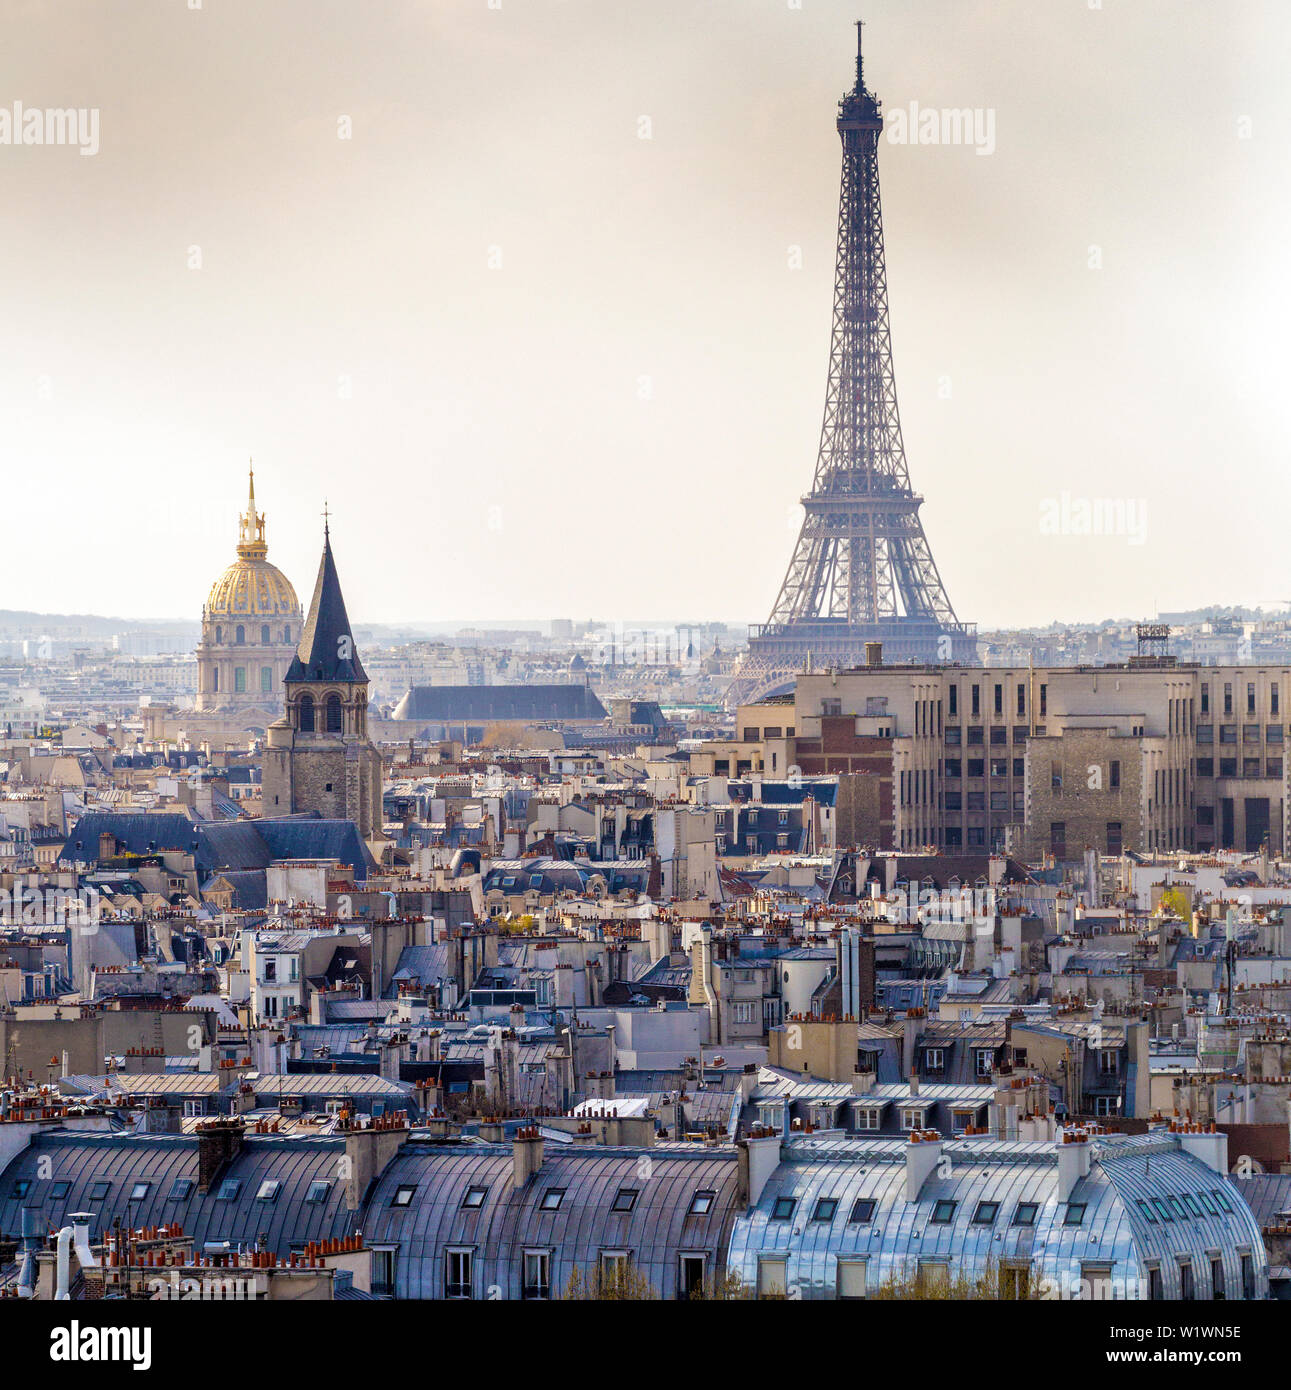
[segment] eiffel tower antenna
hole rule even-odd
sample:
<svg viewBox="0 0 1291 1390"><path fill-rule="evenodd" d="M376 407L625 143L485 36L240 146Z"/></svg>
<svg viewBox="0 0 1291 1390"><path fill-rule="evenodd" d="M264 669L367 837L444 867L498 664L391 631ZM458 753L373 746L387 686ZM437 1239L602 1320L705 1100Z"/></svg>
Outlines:
<svg viewBox="0 0 1291 1390"><path fill-rule="evenodd" d="M850 668L870 658L866 643L882 643L889 660L925 663L976 660L976 629L959 621L942 584L918 513L923 500L911 487L904 450L893 369L877 151L884 124L880 103L863 83L862 24L857 22L856 86L840 101L836 125L843 147L830 359L825 406L813 486L803 501L805 514L789 567L767 623L751 629L749 645L725 698L730 708L791 688L811 652L818 668Z"/></svg>

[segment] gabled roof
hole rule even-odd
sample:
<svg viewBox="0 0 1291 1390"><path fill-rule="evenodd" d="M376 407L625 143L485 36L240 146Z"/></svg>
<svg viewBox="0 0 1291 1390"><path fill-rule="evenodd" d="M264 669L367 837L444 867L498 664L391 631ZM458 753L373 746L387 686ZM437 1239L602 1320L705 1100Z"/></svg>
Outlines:
<svg viewBox="0 0 1291 1390"><path fill-rule="evenodd" d="M325 529L324 547L314 591L298 648L285 676L286 682L349 682L366 684L368 680L358 655L339 582L328 533Z"/></svg>

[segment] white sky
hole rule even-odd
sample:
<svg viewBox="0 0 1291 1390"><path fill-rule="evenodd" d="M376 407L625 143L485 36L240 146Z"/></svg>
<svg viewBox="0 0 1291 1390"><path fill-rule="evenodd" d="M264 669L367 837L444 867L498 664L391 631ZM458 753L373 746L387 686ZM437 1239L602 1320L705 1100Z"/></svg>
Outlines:
<svg viewBox="0 0 1291 1390"><path fill-rule="evenodd" d="M5 0L0 105L98 107L101 151L0 146L0 451L7 488L0 607L196 618L209 583L230 558L252 453L274 558L308 601L326 497L349 608L356 621L642 617L764 619L784 572L815 459L827 357L838 169L835 103L852 78L853 0L500 0L206 0L194 11L181 0ZM886 105L993 109L997 151L889 144L880 151L897 378L910 470L943 579L961 618L988 626L1286 598L1287 418L1289 6L1276 0L926 0L865 0L868 79ZM1041 507L1062 494L1146 505L1146 538L1045 534Z"/></svg>

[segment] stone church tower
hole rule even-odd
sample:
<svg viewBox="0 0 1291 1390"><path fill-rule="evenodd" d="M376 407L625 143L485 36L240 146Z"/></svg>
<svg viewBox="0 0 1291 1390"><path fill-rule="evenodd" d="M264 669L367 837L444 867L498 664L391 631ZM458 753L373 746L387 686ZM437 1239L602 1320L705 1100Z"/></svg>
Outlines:
<svg viewBox="0 0 1291 1390"><path fill-rule="evenodd" d="M269 727L263 770L263 814L269 818L316 810L324 818L353 820L365 841L380 838L382 823L382 767L380 753L369 740L367 726L368 680L355 646L331 548L329 530L325 527L324 548L313 596L298 647L284 678L286 715Z"/></svg>

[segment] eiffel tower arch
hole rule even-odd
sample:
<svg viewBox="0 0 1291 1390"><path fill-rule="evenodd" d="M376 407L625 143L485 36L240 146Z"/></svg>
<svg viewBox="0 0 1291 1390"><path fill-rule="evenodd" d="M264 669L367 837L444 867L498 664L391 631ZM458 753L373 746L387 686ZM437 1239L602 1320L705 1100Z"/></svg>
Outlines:
<svg viewBox="0 0 1291 1390"><path fill-rule="evenodd" d="M864 85L859 23L855 86L841 100L836 124L843 147L829 376L817 462L811 492L802 499L805 514L790 564L768 621L750 630L749 648L725 697L729 708L786 690L805 668L854 668L866 660L866 643L882 642L885 660L928 663L976 660L976 628L958 620L942 583L918 514L923 499L911 489L903 445L892 358L877 153L883 120L880 103Z"/></svg>

